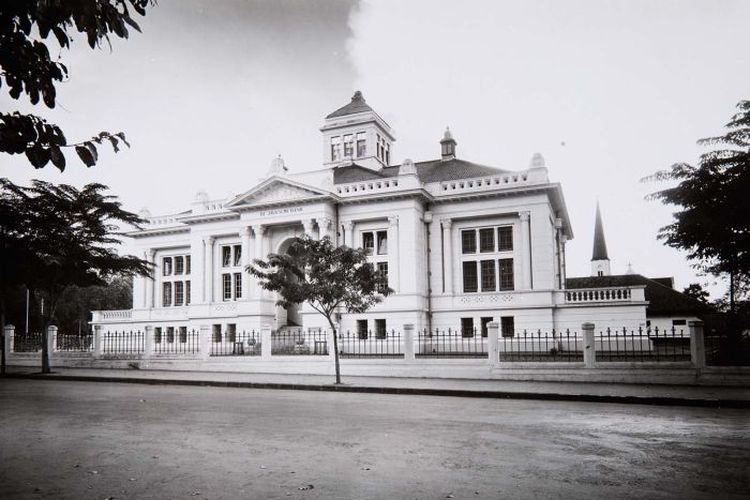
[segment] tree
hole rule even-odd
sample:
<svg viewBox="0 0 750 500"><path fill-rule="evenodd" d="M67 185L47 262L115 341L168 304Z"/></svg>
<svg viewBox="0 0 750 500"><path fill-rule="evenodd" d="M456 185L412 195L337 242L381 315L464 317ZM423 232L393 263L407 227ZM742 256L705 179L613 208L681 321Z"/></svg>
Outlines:
<svg viewBox="0 0 750 500"><path fill-rule="evenodd" d="M85 287L71 286L64 291L59 301L53 321L63 332L89 332L90 328L91 310L100 310L127 309L132 308L132 279L128 276L118 275L106 278L106 284Z"/></svg>
<svg viewBox="0 0 750 500"><path fill-rule="evenodd" d="M114 276L151 275L151 263L133 256L116 254L115 247L120 244L118 223L136 226L143 222L137 215L124 210L114 196L104 194L107 187L100 184L88 184L80 190L65 184L57 185L35 180L30 187L17 186L6 179L0 179L0 198L2 205L15 207L17 213L10 223L2 220L0 233L8 249L7 256L20 260L3 262L3 269L18 267L18 275L13 278L27 286L34 295L37 291L43 294L46 306L42 315L42 373L50 373L49 354L47 347L47 329L56 312L60 296L71 286L83 287L106 284L108 278Z"/></svg>
<svg viewBox="0 0 750 500"><path fill-rule="evenodd" d="M4 76L7 92L15 100L25 93L32 105L37 105L41 101L49 108L54 108L56 101L56 85L68 79L68 68L51 55L70 48L72 38L69 34L75 30L86 35L89 46L94 49L105 39L111 48L110 35L122 38L129 38L128 26L140 32L139 26L131 16L131 8L142 17L153 0L78 0L72 1L50 0L4 0L0 9L0 87ZM98 157L97 145L108 142L117 153L121 144L129 145L123 133L101 132L88 140L70 144L59 126L47 122L44 118L16 111L12 113L0 113L0 152L11 154L24 154L35 168L43 168L50 162L62 172L67 163L62 149L73 148L86 166L90 167L96 164ZM51 33L60 48L48 46Z"/></svg>
<svg viewBox="0 0 750 500"><path fill-rule="evenodd" d="M270 254L267 261L257 259L246 270L259 279L262 288L279 294L277 305L284 307L305 302L326 318L333 333L336 383L341 384L337 333L333 315L342 308L349 313L363 313L393 291L388 287L387 276L378 272L368 263L365 251L344 246L336 247L327 236L319 241L306 236L292 241L286 254Z"/></svg>
<svg viewBox="0 0 750 500"><path fill-rule="evenodd" d="M692 283L682 291L682 293L699 301L705 304L708 304L709 292L704 289L699 283Z"/></svg>
<svg viewBox="0 0 750 500"><path fill-rule="evenodd" d="M660 229L658 237L668 245L688 252L688 257L695 262L695 267L714 275L728 277L730 314L734 314L736 301L750 281L750 219L745 214L750 214L750 106L750 101L744 100L737 104L738 111L726 126L728 130L724 135L702 139L697 143L704 146L722 146L701 155L697 166L684 163L673 164L670 170L658 172L641 180L678 181L677 185L653 193L647 197L679 208L674 214L674 222Z"/></svg>

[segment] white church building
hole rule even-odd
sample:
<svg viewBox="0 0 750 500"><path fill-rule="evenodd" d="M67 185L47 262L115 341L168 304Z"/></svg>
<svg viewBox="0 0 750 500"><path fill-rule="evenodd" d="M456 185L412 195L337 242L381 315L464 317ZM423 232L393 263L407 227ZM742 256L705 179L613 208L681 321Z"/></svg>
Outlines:
<svg viewBox="0 0 750 500"><path fill-rule="evenodd" d="M395 136L387 122L356 92L349 103L327 115L320 130L324 153L320 169L297 173L289 171L281 158L274 159L263 181L231 199L214 200L201 191L190 206L180 213L151 217L142 229L129 233L139 254L155 264L154 278L134 278L132 311L94 311L92 324L106 329L193 328L208 325L218 331L326 327L325 319L305 304L284 308L276 306L277 297L266 291L244 270L254 259L285 251L294 236L331 237L337 244L365 248L373 265L386 274L394 293L365 314L340 313L339 321L341 330L362 331L401 330L404 324L414 324L417 329L454 328L484 330L490 321L499 322L503 336L524 329L579 329L582 322L631 328L648 325L646 291L651 280L611 279L605 246L595 242L592 277L577 282L566 277L565 246L574 237L561 185L551 180L542 155L534 154L527 168L511 170L482 165L461 158L451 132L447 129L432 160L392 165Z"/></svg>

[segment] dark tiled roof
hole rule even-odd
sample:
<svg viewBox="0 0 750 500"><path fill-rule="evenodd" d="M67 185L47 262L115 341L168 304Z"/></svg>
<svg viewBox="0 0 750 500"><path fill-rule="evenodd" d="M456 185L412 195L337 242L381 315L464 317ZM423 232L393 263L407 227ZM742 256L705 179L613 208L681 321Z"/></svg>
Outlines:
<svg viewBox="0 0 750 500"><path fill-rule="evenodd" d="M570 289L629 286L645 285L645 297L648 302L647 311L648 316L673 315L677 314L692 315L700 315L710 311L710 307L701 302L659 282L637 274L629 274L627 275L597 276L569 278L566 281L566 288Z"/></svg>
<svg viewBox="0 0 750 500"><path fill-rule="evenodd" d="M608 260L608 256L602 221L599 205L597 202L596 214L594 238L592 257L591 261L600 260Z"/></svg>
<svg viewBox="0 0 750 500"><path fill-rule="evenodd" d="M326 118L332 118L354 114L369 111L373 111L371 107L366 102L361 92L360 91L356 91L351 100L351 102L327 115Z"/></svg>
<svg viewBox="0 0 750 500"><path fill-rule="evenodd" d="M454 158L446 161L434 160L415 163L417 174L421 182L428 183L464 179L508 173L510 171L482 165ZM355 164L347 166L339 167L334 170L334 184L341 184L351 182L356 182L388 177L395 177L399 175L400 166L383 167L377 172Z"/></svg>

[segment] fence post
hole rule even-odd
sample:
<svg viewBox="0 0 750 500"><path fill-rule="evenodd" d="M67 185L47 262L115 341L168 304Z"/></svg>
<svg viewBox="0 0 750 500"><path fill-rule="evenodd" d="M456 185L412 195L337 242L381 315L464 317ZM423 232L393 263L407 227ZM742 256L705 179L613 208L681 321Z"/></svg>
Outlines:
<svg viewBox="0 0 750 500"><path fill-rule="evenodd" d="M6 357L9 353L13 352L14 346L15 326L11 324L6 324L4 330L4 346Z"/></svg>
<svg viewBox="0 0 750 500"><path fill-rule="evenodd" d="M596 358L595 339L594 335L595 323L582 323L581 329L582 328L584 339L584 347L583 352L585 368L595 368L596 364Z"/></svg>
<svg viewBox="0 0 750 500"><path fill-rule="evenodd" d="M93 355L95 359L101 359L103 352L103 346L102 329L101 325L94 325L94 350Z"/></svg>
<svg viewBox="0 0 750 500"><path fill-rule="evenodd" d="M270 360L272 355L272 333L270 325L266 324L261 326L261 332L260 330L261 340L261 360Z"/></svg>
<svg viewBox="0 0 750 500"><path fill-rule="evenodd" d="M58 327L53 325L49 325L47 331L48 351L50 355L56 351L57 347L57 337Z"/></svg>
<svg viewBox="0 0 750 500"><path fill-rule="evenodd" d="M404 357L405 361L415 361L414 342L414 333L415 329L414 324L404 324L403 327Z"/></svg>
<svg viewBox="0 0 750 500"><path fill-rule="evenodd" d="M494 321L487 323L488 345L488 350L489 362L491 366L495 366L499 365L499 354L498 350L499 338L498 339L499 331L499 323Z"/></svg>
<svg viewBox="0 0 750 500"><path fill-rule="evenodd" d="M210 355L212 339L212 331L210 325L200 325L199 330L199 349L200 357L205 360L209 359ZM164 342L164 339L161 340Z"/></svg>
<svg viewBox="0 0 750 500"><path fill-rule="evenodd" d="M150 325L144 327L144 345L143 358L146 359L150 358L152 356L154 349L154 327Z"/></svg>
<svg viewBox="0 0 750 500"><path fill-rule="evenodd" d="M704 333L703 330L703 321L689 321L688 326L690 337L691 360L694 367L698 370L704 369L706 363Z"/></svg>

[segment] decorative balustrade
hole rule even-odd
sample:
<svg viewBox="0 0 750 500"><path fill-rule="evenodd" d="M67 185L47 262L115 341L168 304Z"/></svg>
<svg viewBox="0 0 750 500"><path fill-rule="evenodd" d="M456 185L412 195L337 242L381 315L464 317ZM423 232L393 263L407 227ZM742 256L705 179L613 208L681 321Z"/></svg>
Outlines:
<svg viewBox="0 0 750 500"><path fill-rule="evenodd" d="M99 313L99 317L103 320L128 320L132 318L132 310L106 310L102 311L94 311Z"/></svg>
<svg viewBox="0 0 750 500"><path fill-rule="evenodd" d="M493 176L440 182L439 186L439 190L432 194L439 195L452 194L466 192L473 192L494 190L501 187L508 187L533 183L547 180L542 178L537 178L529 172L518 172Z"/></svg>
<svg viewBox="0 0 750 500"><path fill-rule="evenodd" d="M565 301L569 303L613 302L628 302L634 299L632 289L632 287L613 287L609 288L570 289L565 291Z"/></svg>
<svg viewBox="0 0 750 500"><path fill-rule="evenodd" d="M394 178L395 179L389 179L365 181L338 185L336 187L336 193L343 196L361 194L376 193L390 191L399 188L399 180Z"/></svg>

